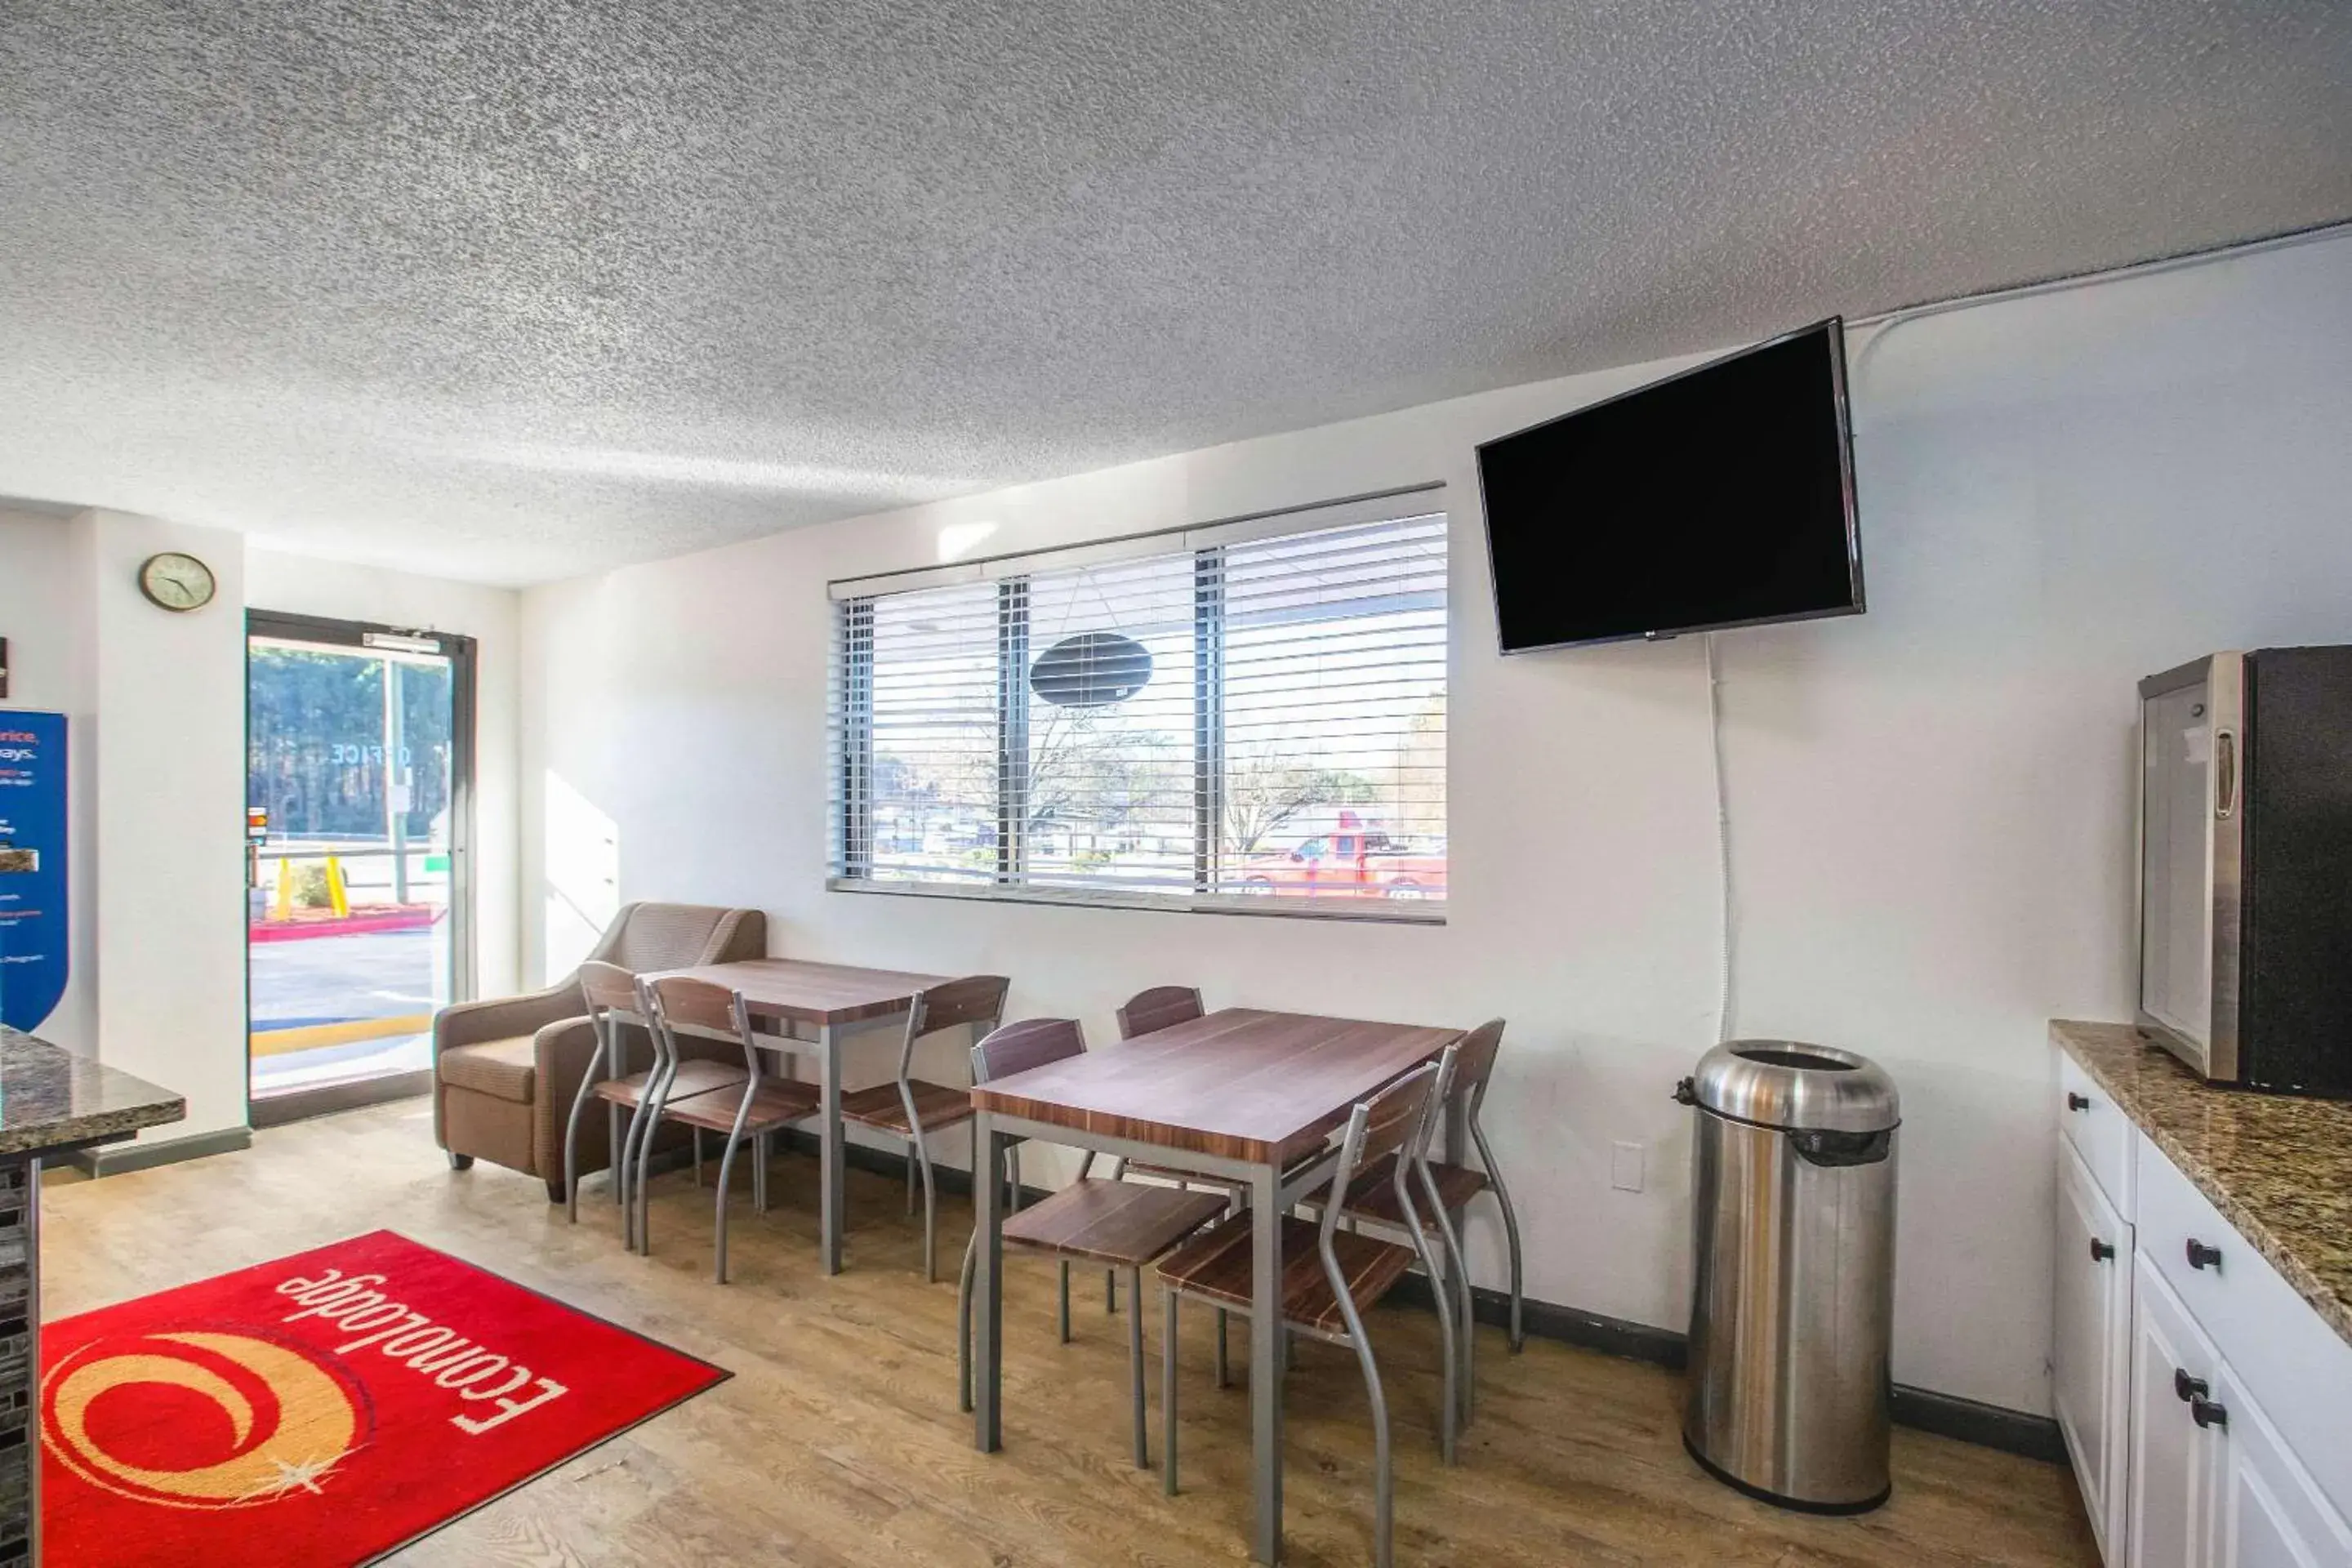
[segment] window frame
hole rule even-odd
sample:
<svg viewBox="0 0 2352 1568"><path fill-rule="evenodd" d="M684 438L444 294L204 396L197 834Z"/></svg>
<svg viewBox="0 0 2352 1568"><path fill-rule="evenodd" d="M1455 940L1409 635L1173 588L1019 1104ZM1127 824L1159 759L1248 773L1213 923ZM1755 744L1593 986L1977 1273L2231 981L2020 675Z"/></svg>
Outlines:
<svg viewBox="0 0 2352 1568"><path fill-rule="evenodd" d="M1227 785L1226 552L1229 544L1299 537L1420 518L1443 517L1448 547L1445 602L1446 696L1452 689L1451 520L1440 484L1407 487L1318 508L1257 514L1194 528L1129 535L1067 549L1003 555L946 567L838 581L829 585L833 601L833 710L828 715L828 759L835 783L829 800L826 888L831 891L963 900L1424 925L1446 924L1447 900L1315 898L1217 891L1224 871L1223 821ZM1041 885L1025 881L1031 576L1102 559L1192 557L1193 600L1192 718L1192 886L1189 892ZM874 873L875 601L881 596L978 580L984 574L996 581L996 867L993 879L967 882L877 878Z"/></svg>

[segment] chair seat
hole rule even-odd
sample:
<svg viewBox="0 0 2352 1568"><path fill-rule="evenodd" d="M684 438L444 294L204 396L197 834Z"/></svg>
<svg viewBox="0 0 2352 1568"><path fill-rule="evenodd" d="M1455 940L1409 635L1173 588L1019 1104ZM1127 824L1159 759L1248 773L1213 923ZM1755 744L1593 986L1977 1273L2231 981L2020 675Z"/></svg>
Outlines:
<svg viewBox="0 0 2352 1568"><path fill-rule="evenodd" d="M442 1083L517 1103L530 1104L534 1102L536 1063L536 1037L528 1035L447 1047L439 1054L436 1066Z"/></svg>
<svg viewBox="0 0 2352 1568"><path fill-rule="evenodd" d="M1397 1203L1393 1176L1395 1158L1391 1154L1368 1168L1353 1182L1342 1210L1343 1214L1391 1225L1402 1225L1404 1220ZM1475 1168L1432 1161L1429 1166L1442 1202L1447 1212L1458 1211L1488 1187L1487 1177ZM1416 1180L1411 1191L1417 1207L1426 1208L1426 1194ZM1432 1223L1434 1217L1425 1213L1421 1215L1423 1224Z"/></svg>
<svg viewBox="0 0 2352 1568"><path fill-rule="evenodd" d="M747 1135L769 1131L814 1117L820 1104L817 1087L797 1081L763 1078L755 1094L744 1130ZM698 1093L682 1100L675 1098L664 1102L665 1118L723 1134L732 1131L744 1098L740 1082L732 1087Z"/></svg>
<svg viewBox="0 0 2352 1568"><path fill-rule="evenodd" d="M1228 1216L1162 1258L1157 1268L1163 1283L1185 1293L1208 1298L1224 1306L1246 1310L1253 1305L1254 1215L1246 1213ZM1292 1324L1326 1333L1345 1331L1346 1317L1321 1262L1316 1225L1287 1215L1281 1217L1284 1263L1284 1317ZM1416 1259L1412 1248L1353 1233L1334 1234L1333 1249L1354 1305L1360 1310L1378 1300Z"/></svg>
<svg viewBox="0 0 2352 1568"><path fill-rule="evenodd" d="M732 1089L739 1092L749 1073L740 1065L691 1059L680 1061L665 1101L665 1110L674 1109L682 1100L714 1090ZM648 1072L640 1071L623 1078L602 1080L593 1085L591 1093L596 1098L626 1107L635 1107L643 1100Z"/></svg>
<svg viewBox="0 0 2352 1568"><path fill-rule="evenodd" d="M843 1094L841 1113L845 1120L908 1137L912 1131L898 1083L894 1081ZM969 1091L914 1079L909 1085L916 1109L924 1131L930 1131L968 1120L974 1114Z"/></svg>
<svg viewBox="0 0 2352 1568"><path fill-rule="evenodd" d="M1003 1219L1004 1242L1118 1266L1137 1267L1148 1263L1226 1210L1225 1199L1217 1194L1087 1177Z"/></svg>

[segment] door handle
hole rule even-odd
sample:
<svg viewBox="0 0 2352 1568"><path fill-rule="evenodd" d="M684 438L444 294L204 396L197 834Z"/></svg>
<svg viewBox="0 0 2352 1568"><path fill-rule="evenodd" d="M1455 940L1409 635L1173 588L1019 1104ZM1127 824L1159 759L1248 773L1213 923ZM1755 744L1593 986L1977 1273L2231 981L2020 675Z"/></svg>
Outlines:
<svg viewBox="0 0 2352 1568"><path fill-rule="evenodd" d="M2186 1243L2186 1259L2192 1269L2201 1270L2209 1267L2219 1268L2221 1262L2221 1253L2219 1248L2203 1243L2191 1237Z"/></svg>
<svg viewBox="0 0 2352 1568"><path fill-rule="evenodd" d="M2104 1262L2115 1258L2116 1249L2114 1244L2094 1237L2089 1244L2090 1256L2095 1262Z"/></svg>
<svg viewBox="0 0 2352 1568"><path fill-rule="evenodd" d="M2183 1369L2176 1368L2174 1375L2173 1387L2178 1398L2187 1404L2201 1398L2210 1393L2210 1384L2204 1379L2193 1377Z"/></svg>
<svg viewBox="0 0 2352 1568"><path fill-rule="evenodd" d="M2071 1111L2079 1112L2085 1111L2091 1108L2091 1101L2087 1097L2076 1092L2069 1091L2066 1096L2066 1107Z"/></svg>
<svg viewBox="0 0 2352 1568"><path fill-rule="evenodd" d="M2224 729L2215 732L2215 816L2221 819L2228 819L2234 814L2238 795L2237 739L2231 731Z"/></svg>
<svg viewBox="0 0 2352 1568"><path fill-rule="evenodd" d="M2224 1406L2201 1396L2190 1399L2189 1409L2192 1419L2200 1428L2221 1427L2226 1429L2228 1423L2228 1413Z"/></svg>

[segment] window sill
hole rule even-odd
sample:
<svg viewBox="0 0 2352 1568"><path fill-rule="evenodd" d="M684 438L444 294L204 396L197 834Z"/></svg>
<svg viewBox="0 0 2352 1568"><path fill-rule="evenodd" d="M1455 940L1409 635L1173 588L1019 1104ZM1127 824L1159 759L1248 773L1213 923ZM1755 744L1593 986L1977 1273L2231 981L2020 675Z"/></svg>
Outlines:
<svg viewBox="0 0 2352 1568"><path fill-rule="evenodd" d="M1237 895L1186 897L1116 890L944 884L833 876L825 881L829 891L952 900L1195 914L1435 926L1446 924L1446 905L1441 900L1346 900Z"/></svg>

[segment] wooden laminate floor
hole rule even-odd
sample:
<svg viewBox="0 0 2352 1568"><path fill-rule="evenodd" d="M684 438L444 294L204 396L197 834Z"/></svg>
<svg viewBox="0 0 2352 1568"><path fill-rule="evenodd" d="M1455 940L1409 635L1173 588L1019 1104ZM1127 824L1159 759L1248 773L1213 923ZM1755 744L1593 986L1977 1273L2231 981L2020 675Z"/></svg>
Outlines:
<svg viewBox="0 0 2352 1568"><path fill-rule="evenodd" d="M390 1227L732 1369L737 1377L416 1544L396 1560L417 1568L536 1565L888 1564L912 1568L1246 1563L1250 1505L1245 1388L1213 1388L1205 1311L1187 1311L1181 1497L1128 1460L1124 1320L1104 1315L1100 1275L1079 1275L1074 1345L1055 1342L1050 1262L1010 1261L1004 1451L981 1456L954 1399L954 1283L919 1280L919 1232L894 1183L852 1172L850 1268L828 1280L814 1267L814 1166L781 1157L768 1216L738 1201L730 1287L709 1283L710 1202L683 1171L656 1180L654 1258L625 1256L600 1190L571 1227L535 1181L485 1166L452 1174L432 1143L427 1106L412 1100L258 1132L253 1151L94 1183L55 1179L46 1191L44 1263L47 1316L57 1318L378 1227ZM2062 1468L1898 1429L1893 1502L1856 1521L1791 1515L1738 1496L1698 1473L1678 1442L1676 1374L1540 1341L1512 1359L1499 1333L1481 1330L1479 1416L1453 1470L1434 1456L1435 1333L1425 1313L1400 1307L1377 1313L1372 1327L1397 1423L1399 1563L1517 1568L1578 1563L2096 1563L2073 1484ZM1303 1568L1369 1563L1370 1422L1350 1354L1307 1342L1288 1381L1287 1561ZM951 1271L970 1220L965 1205L943 1208L941 1256ZM1157 1303L1147 1320L1158 1457Z"/></svg>

